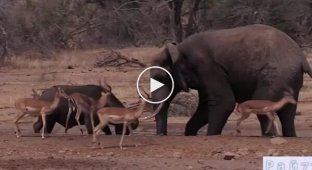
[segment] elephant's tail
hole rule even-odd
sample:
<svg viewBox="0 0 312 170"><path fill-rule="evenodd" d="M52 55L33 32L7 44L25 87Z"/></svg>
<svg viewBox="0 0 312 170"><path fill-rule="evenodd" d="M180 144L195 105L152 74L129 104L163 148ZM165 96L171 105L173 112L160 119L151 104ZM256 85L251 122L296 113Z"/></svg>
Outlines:
<svg viewBox="0 0 312 170"><path fill-rule="evenodd" d="M312 78L312 71L310 66L306 58L304 58L302 65L303 72L306 73Z"/></svg>

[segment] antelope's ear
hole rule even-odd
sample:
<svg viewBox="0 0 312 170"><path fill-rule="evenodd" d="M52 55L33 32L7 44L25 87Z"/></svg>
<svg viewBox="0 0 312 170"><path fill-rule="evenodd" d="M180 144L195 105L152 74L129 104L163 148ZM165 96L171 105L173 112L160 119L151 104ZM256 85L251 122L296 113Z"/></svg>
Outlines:
<svg viewBox="0 0 312 170"><path fill-rule="evenodd" d="M105 79L104 78L102 82L104 83L102 84L101 85L105 92L107 92L111 93L112 89L110 85L109 85Z"/></svg>
<svg viewBox="0 0 312 170"><path fill-rule="evenodd" d="M62 89L60 87L56 87L56 91L60 93L62 92Z"/></svg>

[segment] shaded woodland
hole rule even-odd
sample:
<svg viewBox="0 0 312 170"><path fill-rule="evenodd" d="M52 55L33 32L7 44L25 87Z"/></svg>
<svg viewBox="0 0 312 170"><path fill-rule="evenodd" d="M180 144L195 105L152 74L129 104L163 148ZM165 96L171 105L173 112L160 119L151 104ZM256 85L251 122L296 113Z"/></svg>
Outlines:
<svg viewBox="0 0 312 170"><path fill-rule="evenodd" d="M142 46L162 46L164 43L174 41L178 42L195 33L201 31L235 27L245 25L259 23L273 26L285 32L295 40L303 47L308 47L312 46L312 0L0 0L0 56L2 61L11 56L29 52L34 52L48 56L54 51L68 49L81 49L101 47L110 47L119 48L133 46L137 47Z"/></svg>

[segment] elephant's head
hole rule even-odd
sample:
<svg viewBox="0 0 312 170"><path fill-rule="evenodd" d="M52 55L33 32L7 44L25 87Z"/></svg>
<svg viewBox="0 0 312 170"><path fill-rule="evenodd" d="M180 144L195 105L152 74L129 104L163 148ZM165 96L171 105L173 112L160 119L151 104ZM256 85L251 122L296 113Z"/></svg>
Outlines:
<svg viewBox="0 0 312 170"><path fill-rule="evenodd" d="M172 96L165 102L164 107L156 117L157 129L157 134L166 134L166 127L167 111L172 98L180 91L184 91L188 92L190 88L196 88L197 84L198 84L198 80L195 75L197 75L193 71L196 66L192 66L190 62L187 60L187 56L183 55L179 50L179 45L174 44L169 42L160 53L156 55L152 64L154 66L158 66L162 67L172 74L174 81L174 90ZM167 97L170 92L172 83L171 82L170 76L163 71L159 69L151 69L150 74L151 78L161 82L166 85L155 91L152 94L153 101L160 101Z"/></svg>

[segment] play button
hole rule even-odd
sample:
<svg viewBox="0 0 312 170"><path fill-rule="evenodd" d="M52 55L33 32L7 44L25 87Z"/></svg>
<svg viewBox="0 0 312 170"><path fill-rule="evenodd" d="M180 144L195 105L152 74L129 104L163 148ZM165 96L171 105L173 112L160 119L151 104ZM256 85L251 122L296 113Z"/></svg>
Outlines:
<svg viewBox="0 0 312 170"><path fill-rule="evenodd" d="M137 79L137 91L141 98L142 97L147 103L157 104L161 103L165 101L170 97L173 92L174 88L174 82L173 78L169 72L164 68L157 66L152 66L143 70L140 74ZM159 72L162 75L168 75L169 78L170 76L171 83L170 81L168 82L169 79L168 78L166 82L162 82L153 78L150 78L150 74L149 74L151 70ZM150 93L150 94L154 93L163 92L165 91L167 93L162 93L160 94L164 94L160 100L158 101L156 101L150 98L146 98L145 95L142 95L143 90ZM149 88L149 91L146 90ZM164 88L166 89L161 89Z"/></svg>
<svg viewBox="0 0 312 170"><path fill-rule="evenodd" d="M163 85L164 87L164 84L152 78L150 78L150 92L153 92L158 89L162 87Z"/></svg>

